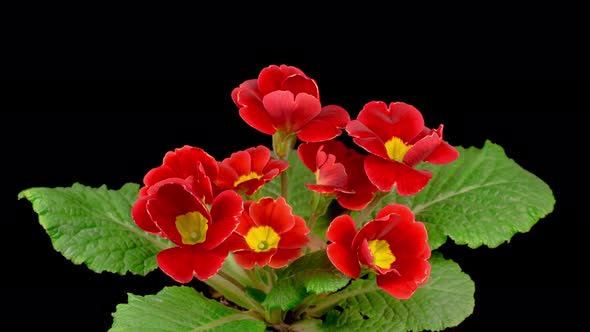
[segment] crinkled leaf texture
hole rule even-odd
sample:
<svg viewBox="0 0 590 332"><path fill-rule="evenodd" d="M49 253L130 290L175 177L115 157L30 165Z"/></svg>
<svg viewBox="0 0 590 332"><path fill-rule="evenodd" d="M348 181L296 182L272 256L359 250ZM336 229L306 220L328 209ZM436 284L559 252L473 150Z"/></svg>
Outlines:
<svg viewBox="0 0 590 332"><path fill-rule="evenodd" d="M458 325L473 312L475 285L468 275L462 272L459 266L453 261L444 259L439 253L434 253L431 259L432 269L429 281L418 289L412 297L406 300L398 300L376 286L374 277L367 280L357 279L343 291L337 294L334 299L338 305L327 312L323 325L323 331L377 331L384 332L421 331L425 330L438 331Z"/></svg>
<svg viewBox="0 0 590 332"><path fill-rule="evenodd" d="M284 310L288 310L293 308L301 302L304 298L310 294L320 294L334 292L347 285L350 278L337 270L329 260L324 249L303 256L292 263L278 274L278 279L271 290L266 297L264 304L269 308L278 307Z"/></svg>
<svg viewBox="0 0 590 332"><path fill-rule="evenodd" d="M145 232L135 225L131 216L131 208L138 196L139 184L127 183L119 190L110 190L104 186L93 188L76 183L71 187L44 188L40 187L26 189L19 193L18 198L25 198L30 201L39 218L39 223L43 226L50 238L55 249L76 264L84 263L95 272L105 271L122 274L129 272L140 275L144 275L157 268L156 257L158 252L171 246L170 242Z"/></svg>
<svg viewBox="0 0 590 332"><path fill-rule="evenodd" d="M243 312L225 306L216 301L206 297L192 288L183 286L173 286L165 288L154 295L140 296L128 294L128 304L121 304L117 305L116 311L113 315L113 324L109 332L176 332L219 331L226 332L265 331L265 323Z"/></svg>
<svg viewBox="0 0 590 332"><path fill-rule="evenodd" d="M555 199L549 186L535 175L524 169L513 160L507 157L502 147L487 140L481 150L474 147L466 148L458 147L460 158L446 165L435 165L425 164L424 168L433 172L433 178L426 187L416 195L403 197L396 194L395 190L382 200L381 207L390 203L401 203L410 207L416 216L416 220L424 222L428 231L429 241L432 251L444 243L448 236L458 244L465 244L472 248L484 245L493 248L507 241L517 232L528 232L537 221L553 211Z"/></svg>

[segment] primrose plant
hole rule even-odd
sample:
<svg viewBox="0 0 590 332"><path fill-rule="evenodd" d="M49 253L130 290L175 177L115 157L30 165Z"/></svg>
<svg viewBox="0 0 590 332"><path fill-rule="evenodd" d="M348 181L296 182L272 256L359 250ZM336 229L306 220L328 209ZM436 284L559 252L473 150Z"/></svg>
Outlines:
<svg viewBox="0 0 590 332"><path fill-rule="evenodd" d="M93 271L144 275L158 268L179 284L165 287L158 294L143 296L129 294L128 302L115 306L111 331L404 331L441 330L458 325L473 312L475 284L459 267L436 250L450 238L459 245L497 247L519 232L527 232L537 221L552 212L555 201L549 186L506 156L501 147L487 140L482 148L453 146L443 139L443 125L430 129L418 108L403 102L369 101L353 120L342 106L321 104L317 82L295 66L271 65L261 70L257 78L246 80L230 93L240 117L252 128L270 136L268 145L251 146L218 160L196 145L175 147L164 155L162 164L148 170L141 185L127 182L118 191L103 186L95 189L75 182L71 187L25 189L18 196L29 200L57 250L75 263L84 264ZM341 135L348 135L355 146L347 146ZM204 286L199 289L187 285L194 280Z"/></svg>

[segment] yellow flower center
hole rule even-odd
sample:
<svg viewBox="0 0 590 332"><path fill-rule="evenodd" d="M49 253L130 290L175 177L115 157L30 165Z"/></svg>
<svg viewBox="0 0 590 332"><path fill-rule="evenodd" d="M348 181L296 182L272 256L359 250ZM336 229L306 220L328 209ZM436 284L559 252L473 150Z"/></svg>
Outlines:
<svg viewBox="0 0 590 332"><path fill-rule="evenodd" d="M252 227L248 232L246 236L246 241L250 248L256 252L264 252L278 247L278 244L280 240L280 236L269 226L260 226L258 227Z"/></svg>
<svg viewBox="0 0 590 332"><path fill-rule="evenodd" d="M234 183L234 187L236 187L242 183L243 183L252 179L259 179L263 177L263 175L258 174L255 172L250 172L249 174L245 175L241 175Z"/></svg>
<svg viewBox="0 0 590 332"><path fill-rule="evenodd" d="M394 136L384 144L389 158L392 160L399 162L403 162L403 159L408 150L413 146L411 145L407 145L399 138Z"/></svg>
<svg viewBox="0 0 590 332"><path fill-rule="evenodd" d="M176 217L176 227L182 238L182 243L189 245L193 245L195 244L204 242L206 238L206 234L208 229L208 225L207 220L201 213L194 211L196 212L190 212Z"/></svg>
<svg viewBox="0 0 590 332"><path fill-rule="evenodd" d="M392 264L396 259L396 258L391 251L388 242L384 240L372 240L368 242L369 249L374 258L372 263L382 269L390 269Z"/></svg>

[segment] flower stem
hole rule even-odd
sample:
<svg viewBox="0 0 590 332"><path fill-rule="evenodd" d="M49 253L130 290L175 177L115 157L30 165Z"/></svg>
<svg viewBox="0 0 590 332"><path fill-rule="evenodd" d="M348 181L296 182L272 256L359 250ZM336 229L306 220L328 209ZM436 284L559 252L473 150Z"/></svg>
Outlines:
<svg viewBox="0 0 590 332"><path fill-rule="evenodd" d="M206 284L214 289L224 296L228 300L244 308L258 312L263 315L265 315L265 311L262 305L246 294L244 287L239 285L237 281L221 271L212 277L204 281Z"/></svg>
<svg viewBox="0 0 590 332"><path fill-rule="evenodd" d="M366 224L366 220L370 215L371 213L388 193L386 192L382 192L378 191L375 195L372 201L362 210L360 212L356 217L355 220L355 224L357 228L362 226L365 222Z"/></svg>
<svg viewBox="0 0 590 332"><path fill-rule="evenodd" d="M288 176L286 171L284 171L280 174L281 184L281 196L286 200L288 199L287 194L288 196Z"/></svg>
<svg viewBox="0 0 590 332"><path fill-rule="evenodd" d="M241 285L244 286L248 286L252 287L252 281L246 270L239 266L235 260L232 254L230 253L227 258L222 267L221 272L229 276Z"/></svg>

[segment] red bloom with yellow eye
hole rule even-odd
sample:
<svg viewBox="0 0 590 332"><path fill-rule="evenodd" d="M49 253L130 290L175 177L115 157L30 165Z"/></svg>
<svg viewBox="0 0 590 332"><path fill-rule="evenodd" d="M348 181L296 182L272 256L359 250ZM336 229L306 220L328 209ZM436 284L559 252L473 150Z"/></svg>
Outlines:
<svg viewBox="0 0 590 332"><path fill-rule="evenodd" d="M139 193L139 198L134 204L132 208L132 217L136 224L145 231L156 234L160 233L160 229L154 223L147 212L146 205L148 199L147 194L151 187L163 180L174 178L185 180L195 194L209 204L213 201L214 196L212 182L217 176L218 170L217 161L211 156L203 150L199 148L186 145L181 148L178 148L165 154L162 165L152 169L145 175L143 180L144 184Z"/></svg>
<svg viewBox="0 0 590 332"><path fill-rule="evenodd" d="M372 101L366 104L355 120L350 121L346 128L355 143L370 153L365 160L365 167L366 173L371 182L381 191L388 192L395 186L398 193L403 196L415 194L425 187L433 174L426 170L418 170L413 167L422 162L427 162L435 164L444 164L455 160L459 155L457 150L442 139L443 125L434 130L425 127L422 115L415 107L401 102L390 103L389 107L383 102Z"/></svg>
<svg viewBox="0 0 590 332"><path fill-rule="evenodd" d="M219 171L215 184L222 189L232 189L247 195L251 195L262 186L273 179L282 172L289 167L288 162L271 158L271 152L266 146L258 146L234 153L231 156L218 163Z"/></svg>
<svg viewBox="0 0 590 332"><path fill-rule="evenodd" d="M177 246L161 251L157 256L157 263L161 270L178 282L186 283L192 280L193 276L200 280L206 280L218 272L229 252L229 247L223 243L232 233L239 223L239 217L243 210L243 200L236 192L229 190L219 193L212 202L209 210L201 198L192 190L190 182L179 178L170 178L160 181L149 188L146 197L146 210L153 223L165 237L171 240Z"/></svg>
<svg viewBox="0 0 590 332"><path fill-rule="evenodd" d="M290 262L302 255L302 247L309 242L308 234L309 232L304 219L291 213L292 209L281 196L276 199L265 197L256 202L246 202L244 211L240 218L240 222L233 235L228 241L231 245L234 257L237 263L245 269L252 269L255 265L262 266L268 265L273 268L280 268L285 266Z"/></svg>
<svg viewBox="0 0 590 332"><path fill-rule="evenodd" d="M357 232L354 221L349 215L342 215L334 219L328 229L327 234L328 240L332 242L327 246L327 255L336 268L345 274L353 278L359 278L362 267L367 267L375 271L377 285L391 295L399 299L406 299L412 296L418 287L427 282L430 274L431 267L428 261L431 254L427 239L427 234L424 224L414 220L414 215L405 205L391 204L386 206L377 213L376 218L365 225Z"/></svg>
<svg viewBox="0 0 590 332"><path fill-rule="evenodd" d="M232 99L239 108L239 113L243 120L254 128L268 135L273 135L278 131L285 136L293 134L303 141L314 142L329 140L341 134L341 130L350 119L348 113L339 106L333 105L321 106L318 87L315 81L307 76L298 68L285 65L270 65L262 70L257 79L247 80L232 91Z"/></svg>
<svg viewBox="0 0 590 332"><path fill-rule="evenodd" d="M299 157L305 166L315 174L316 178L316 184L306 184L307 187L316 192L326 194L333 194L341 206L347 209L354 210L361 210L372 200L377 188L370 182L365 173L364 168L364 160L365 156L357 152L353 149L348 148L340 141L331 140L319 143L304 143L299 145L298 150Z"/></svg>

